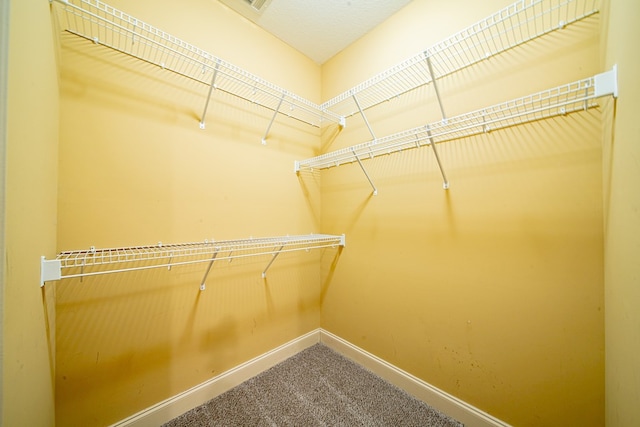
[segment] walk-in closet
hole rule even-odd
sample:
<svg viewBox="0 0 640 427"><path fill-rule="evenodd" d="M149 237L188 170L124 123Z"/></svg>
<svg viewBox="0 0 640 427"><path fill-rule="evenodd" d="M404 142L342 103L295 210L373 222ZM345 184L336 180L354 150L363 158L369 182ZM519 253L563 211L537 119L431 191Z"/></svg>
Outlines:
<svg viewBox="0 0 640 427"><path fill-rule="evenodd" d="M319 5L285 0L188 0L182 2L103 0L2 0L2 32L0 36L3 118L2 277L2 425L145 426L165 424L286 361L330 355L336 367L354 362L415 399L438 411L417 420L446 416L466 426L628 426L640 421L638 376L640 277L640 178L637 109L639 60L632 42L639 37L640 7L632 0L403 0L326 2L326 7L353 12L386 8L386 15L339 51L315 57L284 32L269 29L268 13L313 12ZM376 412L347 416L383 426L407 417L408 403L396 416L379 405ZM321 423L340 423L323 405ZM315 390L339 390L321 376ZM294 393L302 408L313 407L313 399ZM361 23L346 14L333 19Z"/></svg>

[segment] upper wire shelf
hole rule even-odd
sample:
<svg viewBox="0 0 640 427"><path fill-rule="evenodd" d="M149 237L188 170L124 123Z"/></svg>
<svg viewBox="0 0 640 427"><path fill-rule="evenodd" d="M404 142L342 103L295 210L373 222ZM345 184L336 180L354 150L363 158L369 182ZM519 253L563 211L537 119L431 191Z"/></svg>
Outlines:
<svg viewBox="0 0 640 427"><path fill-rule="evenodd" d="M520 0L404 61L380 73L322 104L320 108L329 109L342 116L348 117L396 97L526 42L581 20L598 12L597 5L598 0Z"/></svg>
<svg viewBox="0 0 640 427"><path fill-rule="evenodd" d="M98 0L49 0L58 4L58 17L61 28L72 34L85 38L97 44L103 45L209 86L209 98L213 90L225 92L264 107L277 113L281 113L318 128L325 122L344 124L344 118L314 103L275 85L194 46ZM200 126L204 128L205 105Z"/></svg>
<svg viewBox="0 0 640 427"><path fill-rule="evenodd" d="M587 78L530 95L422 126L407 130L374 140L320 155L309 159L295 162L295 171L314 169L324 169L358 161L362 167L361 160L404 150L430 145L435 149L435 144L529 122L586 110L597 105L596 98L611 95L617 98L617 66L612 70ZM449 187L445 177L445 188Z"/></svg>
<svg viewBox="0 0 640 427"><path fill-rule="evenodd" d="M345 235L310 234L302 235L217 241L213 240L209 241L173 244L159 244L155 245L99 249L92 247L87 250L63 251L52 260L41 259L41 287L47 281L140 270L159 268L170 268L176 266L209 262L201 287L204 291L204 282L214 261L227 260L263 255L273 255L271 260L261 275L266 278L266 272L275 258L280 253L343 246L345 245Z"/></svg>

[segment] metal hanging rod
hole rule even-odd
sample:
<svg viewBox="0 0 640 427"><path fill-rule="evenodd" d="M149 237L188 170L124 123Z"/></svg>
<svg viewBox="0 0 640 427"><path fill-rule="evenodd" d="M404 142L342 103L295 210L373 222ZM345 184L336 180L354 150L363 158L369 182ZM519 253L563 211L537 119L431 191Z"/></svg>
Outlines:
<svg viewBox="0 0 640 427"><path fill-rule="evenodd" d="M200 287L201 291L205 289L205 281L214 261L227 260L264 255L274 256L263 272L263 278L277 255L286 252L345 246L345 235L310 234L303 235L218 241L214 240L201 242L173 244L158 243L157 245L99 249L92 247L88 250L66 251L57 255L55 259L48 260L41 256L41 287L45 282L63 279L160 268L170 268L176 266L203 263L209 263Z"/></svg>
<svg viewBox="0 0 640 427"><path fill-rule="evenodd" d="M606 96L618 97L617 76L617 65L612 70L578 81L468 113L397 133L392 135L320 155L309 159L295 162L294 168L296 172L305 169L323 169L361 161L359 160L448 141L534 121L585 110L597 106L595 99ZM449 184L442 172L446 189Z"/></svg>
<svg viewBox="0 0 640 427"><path fill-rule="evenodd" d="M314 103L275 85L221 59L98 0L49 0L57 5L56 9L61 28L70 33L165 69L207 85L209 92L199 127L204 128L206 110L213 90L221 91L319 128L324 122L332 122L344 126L345 122L344 118ZM287 107L280 110L280 104Z"/></svg>
<svg viewBox="0 0 640 427"><path fill-rule="evenodd" d="M396 97L500 53L581 20L598 12L597 4L599 0L520 0L406 60L380 73L322 104L320 108L329 109L342 116L348 117ZM353 102L356 94L359 106Z"/></svg>

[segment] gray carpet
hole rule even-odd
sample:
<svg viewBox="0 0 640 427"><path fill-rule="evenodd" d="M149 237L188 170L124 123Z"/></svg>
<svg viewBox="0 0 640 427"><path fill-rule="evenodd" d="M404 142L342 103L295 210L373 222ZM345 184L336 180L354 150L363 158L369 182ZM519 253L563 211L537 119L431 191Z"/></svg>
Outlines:
<svg viewBox="0 0 640 427"><path fill-rule="evenodd" d="M253 378L167 423L164 427L209 426L411 426L461 427L462 424L444 415L322 344L316 344Z"/></svg>

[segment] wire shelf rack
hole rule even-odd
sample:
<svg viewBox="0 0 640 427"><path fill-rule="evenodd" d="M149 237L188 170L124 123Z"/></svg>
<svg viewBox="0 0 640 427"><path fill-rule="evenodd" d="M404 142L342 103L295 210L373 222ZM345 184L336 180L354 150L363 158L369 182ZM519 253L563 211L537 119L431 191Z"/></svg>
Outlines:
<svg viewBox="0 0 640 427"><path fill-rule="evenodd" d="M595 99L611 95L617 98L617 66L612 70L581 80L471 112L390 135L385 137L327 153L308 159L295 162L295 172L306 169L325 169L355 162L359 163L363 160L400 151L431 145L435 149L435 144L492 131L529 122L586 110L598 105ZM443 172L444 188L448 188L448 183ZM374 185L374 194L377 192Z"/></svg>
<svg viewBox="0 0 640 427"><path fill-rule="evenodd" d="M345 235L310 234L302 235L217 241L216 240L188 243L168 244L100 249L93 247L87 250L64 251L58 254L55 259L49 260L41 258L41 286L48 281L123 272L160 268L171 268L175 266L203 263L210 263L200 288L204 290L204 281L214 261L227 260L271 254L272 258L262 274L264 278L271 264L280 253L326 248L345 247Z"/></svg>
<svg viewBox="0 0 640 427"><path fill-rule="evenodd" d="M70 33L194 80L209 87L209 99L213 91L222 91L274 111L274 115L280 113L319 128L325 122L344 124L344 118L314 103L258 77L209 53L98 0L49 0L56 4L58 20L62 29ZM209 101L208 98L201 119L201 127L204 128L204 119Z"/></svg>
<svg viewBox="0 0 640 427"><path fill-rule="evenodd" d="M581 20L598 12L597 4L598 0L520 0L404 61L380 73L322 104L322 109L329 109L342 116L347 117L399 96L410 91L517 46Z"/></svg>

